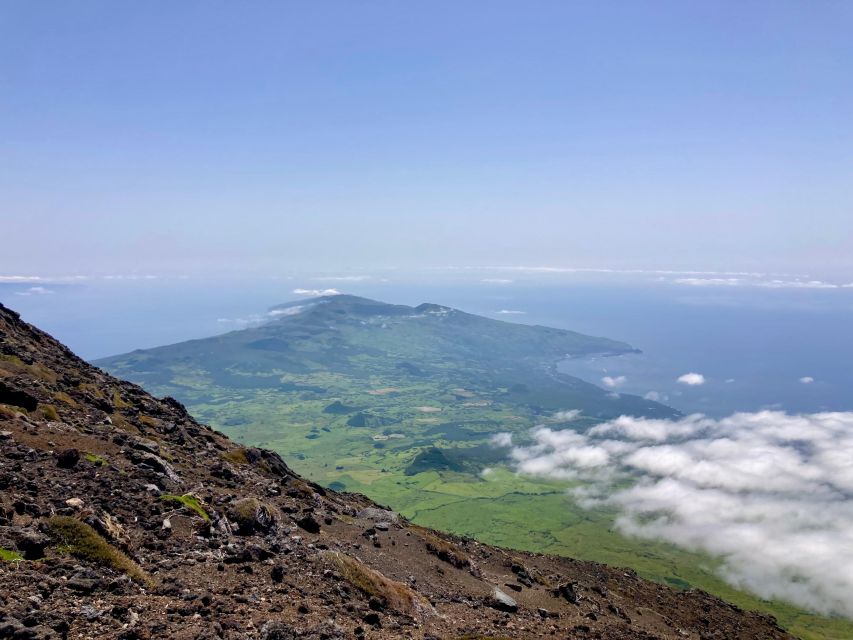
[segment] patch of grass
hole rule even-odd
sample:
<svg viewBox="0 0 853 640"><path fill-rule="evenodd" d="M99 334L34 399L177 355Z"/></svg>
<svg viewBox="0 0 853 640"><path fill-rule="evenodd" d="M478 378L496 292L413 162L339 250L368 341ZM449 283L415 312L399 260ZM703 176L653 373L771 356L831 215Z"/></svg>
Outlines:
<svg viewBox="0 0 853 640"><path fill-rule="evenodd" d="M58 392L53 395L53 399L57 401L72 407L78 407L79 405L71 396L64 392Z"/></svg>
<svg viewBox="0 0 853 640"><path fill-rule="evenodd" d="M161 425L161 421L155 417L149 416L143 414L139 416L139 422L143 424L152 428L156 428Z"/></svg>
<svg viewBox="0 0 853 640"><path fill-rule="evenodd" d="M0 547L0 561L9 562L14 562L21 561L24 559L22 555L14 551L8 550L4 548Z"/></svg>
<svg viewBox="0 0 853 640"><path fill-rule="evenodd" d="M375 597L386 602L388 606L398 611L411 613L429 607L428 603L423 598L407 585L390 579L369 567L357 559L342 552L329 552L326 556L338 570L344 580L366 595Z"/></svg>
<svg viewBox="0 0 853 640"><path fill-rule="evenodd" d="M80 389L89 392L96 397L102 399L106 399L104 394L100 387L92 383L82 383L77 387Z"/></svg>
<svg viewBox="0 0 853 640"><path fill-rule="evenodd" d="M28 415L28 412L22 408L4 404L0 404L0 417L3 417L12 419L16 418L20 415Z"/></svg>
<svg viewBox="0 0 853 640"><path fill-rule="evenodd" d="M110 414L110 419L113 425L129 433L138 434L140 433L138 428L134 425L125 417L118 412Z"/></svg>
<svg viewBox="0 0 853 640"><path fill-rule="evenodd" d="M109 463L105 458L93 453L84 453L84 459L93 464L97 466L105 466Z"/></svg>
<svg viewBox="0 0 853 640"><path fill-rule="evenodd" d="M244 465L248 464L248 460L246 456L246 452L245 448L238 448L227 452L223 453L221 457L227 461L235 464Z"/></svg>
<svg viewBox="0 0 853 640"><path fill-rule="evenodd" d="M65 516L58 516L48 519L47 524L51 536L58 544L58 550L66 552L78 557L124 573L137 582L146 585L152 584L152 579L136 563L123 553L111 545L90 526L74 518Z"/></svg>
<svg viewBox="0 0 853 640"><path fill-rule="evenodd" d="M51 382L56 382L58 375L51 369L40 363L35 363L31 365L26 364L16 356L4 355L0 357L0 370L13 374L18 374L25 373L37 378Z"/></svg>
<svg viewBox="0 0 853 640"><path fill-rule="evenodd" d="M43 418L50 421L57 422L61 420L55 406L50 404L46 404L39 407L38 412Z"/></svg>
<svg viewBox="0 0 853 640"><path fill-rule="evenodd" d="M409 528L425 542L427 551L442 560L460 569L470 566L470 560L466 554L456 545L449 541L439 537L427 529L416 525L410 525Z"/></svg>
<svg viewBox="0 0 853 640"><path fill-rule="evenodd" d="M131 403L128 402L123 399L119 390L114 388L112 396L112 403L115 409L126 409L132 407Z"/></svg>
<svg viewBox="0 0 853 640"><path fill-rule="evenodd" d="M207 522L210 522L210 517L202 505L201 501L196 497L190 494L179 495L165 494L160 497L161 500L168 502L173 502L178 503L194 512Z"/></svg>

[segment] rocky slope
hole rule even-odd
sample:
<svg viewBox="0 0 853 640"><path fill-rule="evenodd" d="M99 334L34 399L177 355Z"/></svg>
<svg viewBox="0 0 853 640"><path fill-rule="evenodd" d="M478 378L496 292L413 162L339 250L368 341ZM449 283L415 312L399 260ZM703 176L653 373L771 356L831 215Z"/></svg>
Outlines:
<svg viewBox="0 0 853 640"><path fill-rule="evenodd" d="M765 639L790 637L769 618L741 611L703 592L681 592L640 579L631 572L590 563L494 548L420 528L362 496L332 492L299 478L274 452L242 448L193 419L176 400L154 398L135 385L114 378L78 358L65 347L0 306L0 638L389 638L624 638Z"/></svg>

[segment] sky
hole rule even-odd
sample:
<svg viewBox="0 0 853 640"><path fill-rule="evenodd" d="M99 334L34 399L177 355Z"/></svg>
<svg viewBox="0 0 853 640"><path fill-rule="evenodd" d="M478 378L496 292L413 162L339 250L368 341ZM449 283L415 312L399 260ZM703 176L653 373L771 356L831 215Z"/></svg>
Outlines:
<svg viewBox="0 0 853 640"><path fill-rule="evenodd" d="M853 4L845 2L579 2L553 1L385 2L34 2L7 0L0 7L0 276L142 275L204 277L273 275L298 269L333 272L504 266L656 270L748 271L851 282L853 264Z"/></svg>

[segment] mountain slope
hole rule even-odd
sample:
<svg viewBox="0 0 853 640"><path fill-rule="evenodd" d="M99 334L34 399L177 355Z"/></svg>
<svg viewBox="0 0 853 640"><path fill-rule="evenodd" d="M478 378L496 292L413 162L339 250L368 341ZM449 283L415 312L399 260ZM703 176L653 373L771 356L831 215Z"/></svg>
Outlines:
<svg viewBox="0 0 853 640"><path fill-rule="evenodd" d="M347 387L310 381L312 374L336 374L356 383L374 385L372 381L405 385L431 379L491 394L502 388L509 403L549 409L565 407L579 408L589 416L608 417L623 414L668 416L674 413L670 408L632 396L616 396L578 379L555 373L555 363L568 357L594 354L613 355L635 351L625 343L554 328L515 324L481 317L439 305L425 304L415 307L387 304L354 296L340 295L280 305L269 310L272 321L261 326L207 338L102 359L95 363L119 375L194 401L193 390L198 388L291 390L336 393L347 394Z"/></svg>
<svg viewBox="0 0 853 640"><path fill-rule="evenodd" d="M177 401L156 398L85 363L60 344L0 305L0 608L0 638L384 638L570 637L579 638L789 638L769 618L742 612L702 592L680 592L595 563L505 551L423 529L357 495L329 492L298 477L274 452L240 447L192 418Z"/></svg>

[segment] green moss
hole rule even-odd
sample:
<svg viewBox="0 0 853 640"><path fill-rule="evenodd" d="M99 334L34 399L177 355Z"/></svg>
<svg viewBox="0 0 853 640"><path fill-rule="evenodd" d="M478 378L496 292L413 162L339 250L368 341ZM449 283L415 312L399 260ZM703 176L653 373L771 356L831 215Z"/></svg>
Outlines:
<svg viewBox="0 0 853 640"><path fill-rule="evenodd" d="M191 510L208 522L210 521L209 515L203 507L199 499L190 494L180 495L165 494L161 496L161 500L169 502L176 502Z"/></svg>
<svg viewBox="0 0 853 640"><path fill-rule="evenodd" d="M84 453L84 459L93 464L97 466L106 466L108 463L106 459L93 453Z"/></svg>
<svg viewBox="0 0 853 640"><path fill-rule="evenodd" d="M136 563L123 553L111 545L90 526L72 517L57 516L49 519L47 523L51 537L56 541L58 550L69 553L75 556L113 569L124 573L139 583L150 585L153 581Z"/></svg>
<svg viewBox="0 0 853 640"><path fill-rule="evenodd" d="M4 548L0 547L0 561L10 562L14 562L21 561L24 559L22 555L14 551L8 550Z"/></svg>

